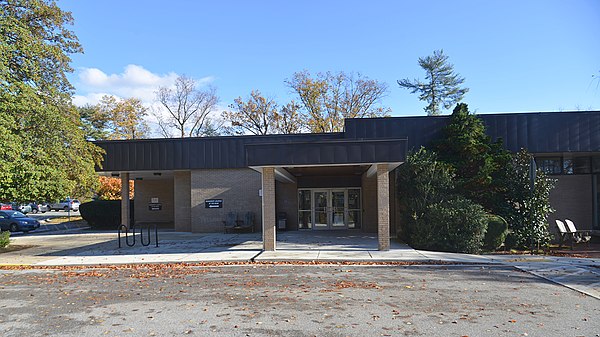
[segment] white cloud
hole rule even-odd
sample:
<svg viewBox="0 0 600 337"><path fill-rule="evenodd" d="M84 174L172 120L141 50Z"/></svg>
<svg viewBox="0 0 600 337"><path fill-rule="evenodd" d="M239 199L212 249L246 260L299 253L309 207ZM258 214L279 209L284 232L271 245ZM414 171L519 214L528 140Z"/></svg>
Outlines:
<svg viewBox="0 0 600 337"><path fill-rule="evenodd" d="M81 68L78 73L78 77L79 81L75 85L77 89L77 94L73 99L74 104L79 106L87 104L97 104L103 95L110 95L122 98L127 98L132 97L139 98L145 105L152 105L155 100L155 93L160 86L167 87L174 86L175 79L180 75L173 72L165 74L156 74L138 65L130 64L125 67L123 72L118 74L107 74L103 71L97 68ZM210 76L195 80L199 87L205 86L215 80Z"/></svg>

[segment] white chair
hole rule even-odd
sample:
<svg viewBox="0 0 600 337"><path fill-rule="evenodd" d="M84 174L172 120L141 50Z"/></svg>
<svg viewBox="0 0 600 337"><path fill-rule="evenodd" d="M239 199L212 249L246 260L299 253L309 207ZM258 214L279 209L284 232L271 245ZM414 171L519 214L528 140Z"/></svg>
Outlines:
<svg viewBox="0 0 600 337"><path fill-rule="evenodd" d="M567 225L567 229L570 234L575 242L578 243L588 243L591 239L591 235L589 231L585 231L577 230L573 221L569 220L570 219L565 219L565 221Z"/></svg>
<svg viewBox="0 0 600 337"><path fill-rule="evenodd" d="M560 220L556 219L555 221L558 229L559 239L559 248L561 248L566 238L568 237L572 239L572 235L571 234L566 228L565 224ZM573 240L571 240L571 247L573 247Z"/></svg>

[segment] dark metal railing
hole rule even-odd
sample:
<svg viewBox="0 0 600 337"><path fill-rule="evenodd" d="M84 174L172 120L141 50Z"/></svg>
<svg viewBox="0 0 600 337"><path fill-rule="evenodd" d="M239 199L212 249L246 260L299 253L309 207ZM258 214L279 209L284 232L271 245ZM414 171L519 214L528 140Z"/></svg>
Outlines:
<svg viewBox="0 0 600 337"><path fill-rule="evenodd" d="M140 241L143 246L149 246L151 242L151 229L154 228L155 242L155 246L158 247L159 246L158 233L158 228L156 224L132 224L129 228L125 225L121 224L118 228L118 244L120 249L122 247L121 240L122 233L124 233L125 238L125 242L127 246L131 247L135 246L136 242L136 228L139 227ZM144 234L145 228L147 232L147 241L145 241ZM130 233L132 238L130 243L129 237Z"/></svg>

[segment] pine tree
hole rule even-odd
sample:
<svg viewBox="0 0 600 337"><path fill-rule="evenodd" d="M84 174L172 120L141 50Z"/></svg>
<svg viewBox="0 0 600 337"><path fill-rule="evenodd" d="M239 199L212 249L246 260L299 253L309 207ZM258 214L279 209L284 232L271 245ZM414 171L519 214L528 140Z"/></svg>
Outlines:
<svg viewBox="0 0 600 337"><path fill-rule="evenodd" d="M443 54L443 50L435 50L433 55L423 58L419 58L419 64L426 72L426 81L422 82L418 79L411 80L407 79L398 80L397 82L400 87L410 90L412 94L419 93L419 100L428 102L428 105L423 109L430 115L439 115L441 112L441 108L448 109L460 101L470 89L461 87L465 79L458 74L454 72L454 65L448 62L448 56Z"/></svg>

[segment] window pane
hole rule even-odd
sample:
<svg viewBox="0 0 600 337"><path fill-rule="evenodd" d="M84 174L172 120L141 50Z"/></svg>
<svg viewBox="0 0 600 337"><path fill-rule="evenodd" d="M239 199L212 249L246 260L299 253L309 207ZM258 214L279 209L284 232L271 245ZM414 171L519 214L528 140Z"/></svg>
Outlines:
<svg viewBox="0 0 600 337"><path fill-rule="evenodd" d="M358 189L349 189L348 192L348 209L352 210L353 209L360 209L360 190Z"/></svg>
<svg viewBox="0 0 600 337"><path fill-rule="evenodd" d="M571 159L564 159L563 162L563 173L566 174L572 174L574 173L573 168L573 160Z"/></svg>
<svg viewBox="0 0 600 337"><path fill-rule="evenodd" d="M348 228L354 229L358 229L361 228L361 220L360 213L362 213L358 210L354 211L348 211Z"/></svg>
<svg viewBox="0 0 600 337"><path fill-rule="evenodd" d="M299 214L299 229L308 229L312 228L311 216L311 212L309 211L300 211Z"/></svg>
<svg viewBox="0 0 600 337"><path fill-rule="evenodd" d="M600 156L596 156L592 157L592 165L593 173L600 173Z"/></svg>
<svg viewBox="0 0 600 337"><path fill-rule="evenodd" d="M536 162L537 167L545 173L550 175L555 174L560 174L564 171L563 170L561 166L561 162L560 158L538 158L537 157Z"/></svg>
<svg viewBox="0 0 600 337"><path fill-rule="evenodd" d="M579 157L573 159L573 170L575 174L587 174L591 173L591 168L590 157Z"/></svg>
<svg viewBox="0 0 600 337"><path fill-rule="evenodd" d="M310 210L311 208L311 191L309 190L299 190L298 203L299 201L299 210Z"/></svg>

